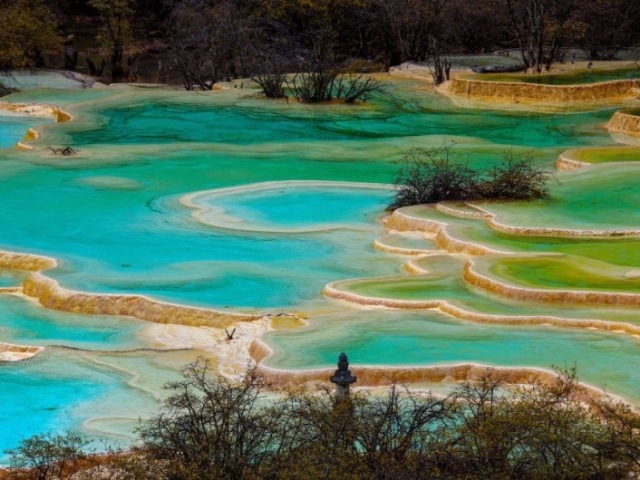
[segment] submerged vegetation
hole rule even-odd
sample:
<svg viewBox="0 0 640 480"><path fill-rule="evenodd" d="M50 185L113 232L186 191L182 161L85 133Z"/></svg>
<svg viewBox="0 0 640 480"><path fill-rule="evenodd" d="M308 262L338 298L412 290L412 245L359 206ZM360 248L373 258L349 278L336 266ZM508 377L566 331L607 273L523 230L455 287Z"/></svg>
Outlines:
<svg viewBox="0 0 640 480"><path fill-rule="evenodd" d="M554 177L553 173L541 169L534 163L534 151L517 154L511 151L504 153L502 161L493 165L488 171L480 171L469 168L464 162L452 155L453 144L446 143L439 147L432 149L413 149L406 153L401 161L401 165L396 178L396 194L387 209L391 210L406 206L447 201L492 200L528 200L546 198L548 194L547 183Z"/></svg>
<svg viewBox="0 0 640 480"><path fill-rule="evenodd" d="M88 457L82 453L83 439L72 432L62 436L42 435L24 440L20 446L10 452L14 478L95 478L130 479L317 479L361 479L508 478L517 479L590 478L611 479L626 478L640 467L640 414L625 404L607 397L595 398L579 384L575 369L560 372L555 382L521 387L508 386L495 378L491 368L477 381L465 382L446 397L412 391L396 385L383 395L356 393L343 399L328 393L312 394L304 391L272 392L261 376L253 368L235 383L222 377L213 378L208 362L199 361L185 368L182 380L166 385L170 393L161 412L139 428L140 445L134 452Z"/></svg>

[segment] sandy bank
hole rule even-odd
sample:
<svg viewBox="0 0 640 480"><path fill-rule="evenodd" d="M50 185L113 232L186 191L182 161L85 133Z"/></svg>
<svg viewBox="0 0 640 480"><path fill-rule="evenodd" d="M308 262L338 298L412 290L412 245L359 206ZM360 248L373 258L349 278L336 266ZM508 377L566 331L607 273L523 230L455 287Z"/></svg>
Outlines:
<svg viewBox="0 0 640 480"><path fill-rule="evenodd" d="M230 378L236 378L238 373L243 371L260 356L255 349L254 345L265 345L259 339L267 332L281 329L280 324L283 319L288 319L287 328L293 328L305 325L305 321L294 316L284 317L265 316L253 322L241 322L228 329L207 327L195 327L173 324L169 325L153 324L146 327L143 332L143 336L153 345L160 348L167 348L194 349L206 353L207 358L212 361L220 373ZM232 333L233 339L229 340L227 332Z"/></svg>

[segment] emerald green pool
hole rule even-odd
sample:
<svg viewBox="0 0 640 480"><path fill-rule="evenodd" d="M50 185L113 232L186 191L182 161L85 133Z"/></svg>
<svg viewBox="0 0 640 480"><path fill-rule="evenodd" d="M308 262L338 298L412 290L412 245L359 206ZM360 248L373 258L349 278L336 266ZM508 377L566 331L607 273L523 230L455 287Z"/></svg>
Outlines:
<svg viewBox="0 0 640 480"><path fill-rule="evenodd" d="M636 207L640 198L640 191L635 181L636 166L630 165L603 164L600 166L577 170L558 176L560 184L552 186L552 197L550 201L538 201L525 204L520 202L487 205L487 208L496 215L496 222L518 227L526 226L530 227L575 230L635 230L640 224L640 211Z"/></svg>
<svg viewBox="0 0 640 480"><path fill-rule="evenodd" d="M636 147L617 147L613 148L589 148L582 150L575 150L570 157L575 160L595 164L617 162L635 162L640 161L640 148Z"/></svg>
<svg viewBox="0 0 640 480"><path fill-rule="evenodd" d="M598 260L630 269L640 268L640 240L636 237L594 238L581 238L527 235L523 236L503 233L488 227L484 220L466 219L446 215L430 207L418 207L406 210L418 218L429 219L448 224L447 230L453 237L462 241L481 245L497 251L511 253L561 253L594 260ZM555 194L552 201L525 205L519 203L519 207L528 209L532 212L543 206L550 210L556 207ZM483 205L491 210L497 209L497 204ZM532 218L531 225L537 225Z"/></svg>
<svg viewBox="0 0 640 480"><path fill-rule="evenodd" d="M580 257L570 256L552 257L540 256L527 258L507 257L493 261L479 270L485 270L508 283L537 288L629 293L640 294L640 278L636 278L635 274L628 276L629 271L623 268L612 266L600 261L587 260Z"/></svg>
<svg viewBox="0 0 640 480"><path fill-rule="evenodd" d="M584 84L625 79L640 79L640 69L635 67L630 67L614 69L601 69L595 68L591 70L566 73L546 74L544 73L535 75L531 74L483 74L476 77L478 79L490 81L511 82L528 83L546 85L561 85ZM565 65L565 69L569 69L570 66Z"/></svg>
<svg viewBox="0 0 640 480"><path fill-rule="evenodd" d="M536 150L536 163L550 170L561 151L584 146L616 148L611 136L600 127L614 112L613 108L567 115L462 109L415 81L394 80L389 95L362 106L304 106L258 99L253 90L238 88L204 94L123 86L87 90L35 89L13 94L6 101L54 103L73 115L74 121L55 125L48 120L5 116L0 123L0 249L55 257L61 265L45 273L68 289L99 293L142 294L180 304L271 313L294 311L309 317L310 327L269 333L265 340L276 350L267 365L295 369L332 365L340 351L346 351L354 364L412 365L462 361L542 367L576 362L584 380L639 402L638 343L625 335L549 327L505 327L472 324L437 313L359 309L324 298L320 291L330 282L353 279L354 289L371 295L442 299L472 311L517 316L537 312L564 317L636 322L636 311L616 308L585 309L521 303L492 298L461 280L462 259L448 258L431 264L432 276L408 277L402 267L411 257L380 252L372 244L377 237L391 247L435 250L434 241L414 235L385 235L382 220L403 151L415 147L429 148L454 140L457 160L475 168L490 168L506 151ZM136 419L157 409L163 383L177 375L181 367L202 351L146 351L157 346L144 332L147 324L127 318L97 317L48 311L15 296L0 294L0 342L45 346L45 353L28 362L0 364L0 451L15 446L22 436L53 429L79 428L89 435L129 444ZM522 205L490 205L499 218L517 225L630 228L640 225L636 205L640 199L634 165L611 165L561 175L549 201ZM482 221L459 219L434 211L434 218L450 221L452 232L462 238L515 252L552 251L630 269L640 266L638 239L576 240L508 236L489 230ZM19 151L12 147L36 124L41 135L33 151ZM0 287L20 285L25 274L0 269ZM57 157L43 148L48 145L77 147L79 156ZM186 205L183 198L196 192L208 192L196 207ZM519 279L530 272L512 271ZM229 195L232 187L247 187Z"/></svg>
<svg viewBox="0 0 640 480"><path fill-rule="evenodd" d="M476 324L452 319L435 312L414 313L400 312L395 314L396 321L389 321L387 313L373 310L365 311L352 310L339 315L327 315L307 328L282 334L278 332L265 336L276 352L269 362L272 366L287 368L316 368L335 363L334 350L340 350L345 344L349 345L350 358L357 358L361 365L414 365L472 362L513 366L538 365L541 357L562 368L577 363L583 379L610 390L616 384L616 391L636 401L640 398L635 383L639 376L636 362L626 363L637 354L637 340L623 335L605 335L589 330L577 331L548 327L534 327L526 326L510 327Z"/></svg>

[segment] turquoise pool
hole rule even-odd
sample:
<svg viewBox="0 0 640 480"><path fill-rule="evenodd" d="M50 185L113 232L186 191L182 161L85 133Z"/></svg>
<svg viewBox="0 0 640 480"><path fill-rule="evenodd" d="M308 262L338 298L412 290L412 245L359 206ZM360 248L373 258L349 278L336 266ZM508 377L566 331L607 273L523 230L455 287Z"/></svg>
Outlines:
<svg viewBox="0 0 640 480"><path fill-rule="evenodd" d="M263 313L299 312L309 319L310 327L270 333L265 339L277 351L267 364L294 369L332 365L340 350L347 350L353 363L404 365L473 361L489 364L543 367L576 363L585 380L635 400L640 399L634 367L638 344L626 335L544 327L473 326L440 314L410 314L393 310L361 310L322 297L323 286L336 280L401 275L406 257L375 251L373 241L384 234L381 222L403 152L413 147L428 148L454 141L457 160L478 168L488 168L507 151L536 150L536 163L550 169L558 154L569 147L615 145L602 126L614 111L609 109L573 114L519 113L461 109L415 81L395 80L390 87L391 95L362 106L303 106L257 99L252 90L233 89L201 95L174 90L121 87L97 90L28 90L6 98L10 101L55 103L75 116L72 122L54 125L48 120L12 116L0 117L0 225L0 249L55 257L60 266L44 273L69 290L102 294L143 294L162 301L195 306ZM182 365L203 353L198 349L159 353L145 323L127 318L99 317L50 311L11 295L0 295L0 342L45 346L45 353L25 363L0 364L0 399L5 407L0 419L0 451L15 445L24 435L73 427L90 435L129 444L137 418L157 409L163 382L176 376ZM35 124L41 135L32 153L11 148ZM47 146L73 145L80 155L63 159L43 149ZM0 271L0 287L20 285L26 274ZM560 200L583 188L577 179L556 195ZM626 188L635 189L632 175L611 175ZM183 203L186 196L205 191L196 208ZM557 212L559 219L571 209L563 203ZM517 312L517 302L504 310ZM528 215L518 210L517 220Z"/></svg>

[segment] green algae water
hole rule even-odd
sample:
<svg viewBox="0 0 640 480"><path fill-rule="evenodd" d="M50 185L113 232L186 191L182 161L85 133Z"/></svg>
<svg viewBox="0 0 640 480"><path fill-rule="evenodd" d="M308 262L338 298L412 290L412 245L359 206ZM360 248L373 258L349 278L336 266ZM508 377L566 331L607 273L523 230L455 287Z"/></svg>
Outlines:
<svg viewBox="0 0 640 480"><path fill-rule="evenodd" d="M402 152L415 147L431 148L453 140L458 160L476 168L490 168L507 149L519 152L536 149L536 163L550 169L561 151L585 146L617 148L602 126L614 110L561 114L486 111L461 109L417 82L396 79L389 87L390 95L361 106L304 106L258 99L252 90L233 89L204 94L123 86L90 90L32 89L9 96L6 101L51 103L74 115L72 121L62 124L31 117L0 117L0 250L55 257L60 266L44 273L69 290L102 294L138 294L169 302L202 307L271 313L299 311L309 319L310 327L270 333L265 339L275 353L266 363L281 368L299 369L332 365L340 351L347 351L353 364L416 365L470 361L496 365L519 365L545 368L576 363L585 380L636 401L640 398L636 370L637 340L625 335L553 327L476 325L441 314L359 309L322 297L322 287L333 281L351 282L361 294L442 299L472 311L515 316L540 311L541 305L497 299L464 283L460 258L421 263L432 275L408 277L402 264L415 257L384 253L374 248L374 240L395 248L437 250L433 237L384 233L383 220ZM22 437L49 430L79 429L91 437L130 444L137 419L158 409L163 383L177 376L181 367L201 353L197 348L186 351L161 351L145 332L145 321L50 311L13 295L0 296L0 342L45 347L45 352L26 362L0 363L0 451L16 445ZM526 205L491 205L498 217L519 225L631 228L637 225L637 188L632 165L562 176L550 202ZM477 220L458 219L437 212L438 220L449 221L456 236L516 252L544 251L575 254L630 269L640 266L638 240L614 240L536 239L498 234ZM544 306L545 315L633 322L637 312L628 309ZM0 269L0 287L19 287L28 273ZM32 151L18 151L12 147L36 124L40 133ZM53 156L45 147L71 145L80 153L72 157ZM521 279L524 274L514 267L510 274Z"/></svg>
<svg viewBox="0 0 640 480"><path fill-rule="evenodd" d="M566 85L585 84L625 79L640 79L640 70L635 66L631 67L612 69L595 69L588 71L552 74L527 75L509 74L486 74L475 77L487 81L516 82L546 85Z"/></svg>

